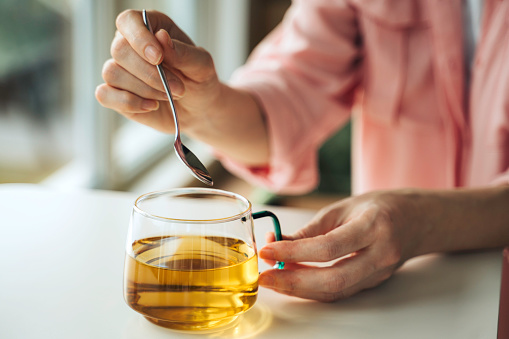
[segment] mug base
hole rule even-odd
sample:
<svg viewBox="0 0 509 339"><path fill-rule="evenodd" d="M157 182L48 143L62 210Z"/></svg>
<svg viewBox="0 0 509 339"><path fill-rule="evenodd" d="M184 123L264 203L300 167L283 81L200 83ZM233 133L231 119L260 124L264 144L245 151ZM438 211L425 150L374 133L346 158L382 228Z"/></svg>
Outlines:
<svg viewBox="0 0 509 339"><path fill-rule="evenodd" d="M150 322L159 326L174 330L181 331L199 331L214 330L222 328L222 327L230 324L238 318L238 314L237 316L230 317L218 320L198 322L177 322L167 321L159 319L148 317L144 317Z"/></svg>

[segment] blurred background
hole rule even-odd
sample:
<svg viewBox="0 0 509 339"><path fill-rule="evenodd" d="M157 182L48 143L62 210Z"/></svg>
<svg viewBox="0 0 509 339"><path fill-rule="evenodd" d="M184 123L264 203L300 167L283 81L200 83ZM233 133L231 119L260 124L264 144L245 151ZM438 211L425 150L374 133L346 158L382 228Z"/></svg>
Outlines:
<svg viewBox="0 0 509 339"><path fill-rule="evenodd" d="M172 137L130 122L113 112L100 106L93 97L96 86L102 82L101 71L104 61L110 58L109 48L115 29L115 18L124 8L154 9L167 13L199 45L212 52L220 79L226 80L237 67L243 63L256 44L279 23L290 4L291 0L81 0L0 0L0 183L39 183L71 189L76 187L141 192L181 186L201 186L175 157L172 150ZM249 184L228 174L212 156L206 146L186 139L185 143L210 168L217 187L243 194L255 202L318 208L350 193L350 127L347 126L324 145L320 152L321 182L316 191L301 197L278 196Z"/></svg>

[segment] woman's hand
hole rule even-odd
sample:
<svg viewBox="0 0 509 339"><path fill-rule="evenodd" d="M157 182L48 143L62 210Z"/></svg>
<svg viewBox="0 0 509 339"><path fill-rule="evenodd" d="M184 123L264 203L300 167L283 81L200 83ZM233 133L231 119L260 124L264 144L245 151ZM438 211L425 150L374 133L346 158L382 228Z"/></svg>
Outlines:
<svg viewBox="0 0 509 339"><path fill-rule="evenodd" d="M98 86L96 90L96 97L100 104L114 110L130 119L166 133L174 133L174 124L167 97L156 67L161 62L167 77L178 114L180 127L183 133L210 145L226 155L241 163L256 166L265 165L269 158L268 136L262 110L252 95L246 92L229 87L219 81L211 55L204 49L196 46L177 26L170 18L163 14L155 11L148 12L150 23L156 35L151 34L144 25L141 11L128 10L121 13L117 18L117 31L111 46L112 59L105 62L102 73L105 83Z"/></svg>
<svg viewBox="0 0 509 339"><path fill-rule="evenodd" d="M132 120L139 122L161 131L170 133L174 131L174 125L166 94L157 70L154 66L161 63L166 73L179 115L183 130L195 120L203 119L210 107L215 105L220 96L220 86L210 54L202 48L196 47L186 34L180 30L170 18L161 13L153 11L147 12L155 35L151 34L144 25L141 11L128 10L121 13L116 20L117 30L111 46L112 59L105 62L102 73L105 83L97 87L96 94L97 100L104 106L112 109ZM198 114L200 119L195 119Z"/></svg>
<svg viewBox="0 0 509 339"><path fill-rule="evenodd" d="M419 231L412 226L412 211L403 198L403 194L388 192L377 192L342 200L321 210L313 220L296 234L285 239L290 241L272 242L273 238L268 239L271 243L260 250L260 257L267 260L278 260L286 263L285 270L271 270L261 273L260 284L282 293L299 297L329 302L350 296L364 289L374 287L390 277L403 262L412 256L417 244ZM302 262L332 262L325 266L319 267L302 264Z"/></svg>
<svg viewBox="0 0 509 339"><path fill-rule="evenodd" d="M391 276L397 268L410 258L429 253L474 250L509 246L509 184L484 188L444 190L439 191L411 189L405 190L372 192L342 200L325 208L305 227L294 235L286 237L286 241L275 242L272 235L268 240L269 244L259 251L260 257L271 262L276 260L286 262L285 270L267 270L260 277L260 284L284 294L323 301L333 301L350 296L362 290L376 286ZM321 267L306 265L305 262L319 262Z"/></svg>

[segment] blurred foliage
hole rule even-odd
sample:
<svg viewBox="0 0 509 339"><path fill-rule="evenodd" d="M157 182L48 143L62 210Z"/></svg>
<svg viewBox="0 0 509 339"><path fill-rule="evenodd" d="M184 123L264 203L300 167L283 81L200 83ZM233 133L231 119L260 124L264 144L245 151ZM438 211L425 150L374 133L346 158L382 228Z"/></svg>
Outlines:
<svg viewBox="0 0 509 339"><path fill-rule="evenodd" d="M313 192L299 196L279 195L262 188L256 188L251 194L250 199L256 203L274 205L298 206L317 209L335 201L340 198L351 195L351 122L348 122L345 126L332 135L319 149L318 161L320 180L318 186ZM299 198L303 198L302 202L298 202Z"/></svg>
<svg viewBox="0 0 509 339"><path fill-rule="evenodd" d="M70 66L69 21L60 13L56 11L57 4L51 0L44 3L39 0L0 0L0 142L16 146L0 148L0 182L38 182L64 163L68 158L68 143L59 142L67 139L68 124L66 118L69 93Z"/></svg>
<svg viewBox="0 0 509 339"><path fill-rule="evenodd" d="M57 35L59 27L54 24L61 19L56 12L50 10L43 4L36 0L2 0L0 3L0 45L3 47L9 47L14 49L21 44L30 43L35 39L46 39L50 36Z"/></svg>
<svg viewBox="0 0 509 339"><path fill-rule="evenodd" d="M320 193L349 195L351 191L351 121L341 129L323 144L319 152L319 158L320 180L317 190Z"/></svg>
<svg viewBox="0 0 509 339"><path fill-rule="evenodd" d="M29 63L41 58L50 58L58 48L57 43L61 41L63 26L63 21L61 16L36 0L0 0L0 77L11 74L24 67L24 63Z"/></svg>

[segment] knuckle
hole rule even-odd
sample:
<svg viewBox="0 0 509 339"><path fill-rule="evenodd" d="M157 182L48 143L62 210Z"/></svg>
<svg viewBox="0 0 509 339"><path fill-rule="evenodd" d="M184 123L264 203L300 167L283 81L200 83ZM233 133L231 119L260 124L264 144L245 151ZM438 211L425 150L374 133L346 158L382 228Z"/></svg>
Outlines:
<svg viewBox="0 0 509 339"><path fill-rule="evenodd" d="M119 69L118 66L114 60L110 59L110 60L106 61L103 67L102 72L102 76L105 82L109 84L114 84L118 77L118 73Z"/></svg>
<svg viewBox="0 0 509 339"><path fill-rule="evenodd" d="M201 47L197 48L200 53L201 57L201 61L203 76L206 79L210 78L214 76L215 76L215 67L212 55L208 51Z"/></svg>
<svg viewBox="0 0 509 339"><path fill-rule="evenodd" d="M294 292L298 290L299 288L300 283L300 279L296 276L292 274L284 277L284 279L280 281L281 285L280 288L281 288L289 292Z"/></svg>
<svg viewBox="0 0 509 339"><path fill-rule="evenodd" d="M285 243L281 243L282 247L282 251L285 255L284 256L286 261L292 262L295 261L296 253L295 247L290 245L292 244L288 244L291 246L283 246L287 244Z"/></svg>
<svg viewBox="0 0 509 339"><path fill-rule="evenodd" d="M377 211L377 217L382 224L388 225L392 225L393 223L393 219L391 213L388 211L381 209Z"/></svg>
<svg viewBox="0 0 509 339"><path fill-rule="evenodd" d="M392 247L385 250L383 255L379 257L376 263L372 264L372 272L379 272L388 268L392 268L397 266L401 263L402 259L402 255L400 249L396 247Z"/></svg>
<svg viewBox="0 0 509 339"><path fill-rule="evenodd" d="M100 85L96 88L95 92L95 96L97 100L100 104L104 106L105 100L107 93L106 93L107 91L106 86L102 85Z"/></svg>
<svg viewBox="0 0 509 339"><path fill-rule="evenodd" d="M121 111L130 112L134 111L136 107L135 106L131 96L129 93L123 91L123 92L120 93L118 98L119 108Z"/></svg>
<svg viewBox="0 0 509 339"><path fill-rule="evenodd" d="M191 48L184 43L182 43L174 42L176 43L175 47L176 53L176 57L177 55L176 61L178 61L180 60L186 63L191 55L190 50L188 50Z"/></svg>
<svg viewBox="0 0 509 339"><path fill-rule="evenodd" d="M296 277L290 277L287 281L287 287L291 292L298 290L299 283L299 279Z"/></svg>
<svg viewBox="0 0 509 339"><path fill-rule="evenodd" d="M129 45L127 41L122 35L119 35L114 38L110 48L110 53L114 60L120 60L125 54L125 52Z"/></svg>
<svg viewBox="0 0 509 339"><path fill-rule="evenodd" d="M347 286L347 281L346 277L342 274L336 274L332 276L327 280L326 279L325 285L326 291L329 293L341 293Z"/></svg>
<svg viewBox="0 0 509 339"><path fill-rule="evenodd" d="M117 28L121 27L124 23L128 22L136 15L136 11L132 9L129 9L125 10L118 15L116 19L116 26Z"/></svg>
<svg viewBox="0 0 509 339"><path fill-rule="evenodd" d="M146 83L150 85L151 87L156 88L160 87L161 81L160 76L156 68L152 67L150 71L146 73ZM169 80L172 77L168 76L167 76Z"/></svg>
<svg viewBox="0 0 509 339"><path fill-rule="evenodd" d="M198 51L199 51L201 56L202 56L202 61L205 66L209 66L207 67L213 66L213 59L211 54L205 49L201 47L197 47Z"/></svg>
<svg viewBox="0 0 509 339"><path fill-rule="evenodd" d="M329 261L335 259L336 259L338 251L338 247L330 236L330 234L326 234L322 236L319 237L322 237L324 241L321 242L321 246L319 252L320 257L325 261Z"/></svg>
<svg viewBox="0 0 509 339"><path fill-rule="evenodd" d="M401 249L399 247L393 246L390 250L386 251L384 258L386 268L387 267L394 266L398 264L401 261L402 257Z"/></svg>
<svg viewBox="0 0 509 339"><path fill-rule="evenodd" d="M308 224L308 227L305 227L298 230L292 237L293 238L300 239L309 238L309 230L310 226Z"/></svg>

